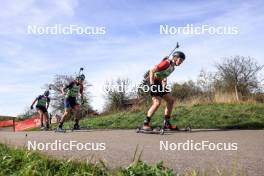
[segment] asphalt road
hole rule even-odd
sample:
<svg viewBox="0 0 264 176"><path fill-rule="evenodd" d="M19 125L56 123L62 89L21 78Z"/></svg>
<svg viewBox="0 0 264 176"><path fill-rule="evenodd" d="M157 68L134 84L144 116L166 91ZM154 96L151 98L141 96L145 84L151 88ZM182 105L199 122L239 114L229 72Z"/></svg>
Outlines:
<svg viewBox="0 0 264 176"><path fill-rule="evenodd" d="M78 151L73 147L71 151L59 150L53 150L50 148L41 152L60 158L90 160L94 162L102 159L110 168L124 167L129 165L138 145L138 152L143 151L141 159L149 164L154 164L160 161L164 161L164 165L171 168L176 172L182 172L191 169L205 170L209 173L216 172L217 169L229 174L232 172L241 172L251 176L260 176L264 175L264 130L243 130L221 131L195 131L191 133L181 132L162 135L148 134L138 134L133 130L94 130L92 131L57 133L51 131L45 132L40 132L36 131L32 132L0 132L0 142L22 147L28 147L28 141L39 143L53 143L56 141L62 144L72 141L77 141L73 143L75 144L79 142L83 144L88 143L87 149L93 148L93 150L85 150ZM188 141L193 144L200 143L206 140L205 144L214 143L209 145L213 148L219 143L226 145L226 151L222 150L209 150L209 147L205 147L205 150L185 150ZM166 144L166 140L170 146L170 150L165 150L164 144L160 151L161 143ZM185 148L182 146L177 146L179 150L174 147L180 143L185 143Z"/></svg>

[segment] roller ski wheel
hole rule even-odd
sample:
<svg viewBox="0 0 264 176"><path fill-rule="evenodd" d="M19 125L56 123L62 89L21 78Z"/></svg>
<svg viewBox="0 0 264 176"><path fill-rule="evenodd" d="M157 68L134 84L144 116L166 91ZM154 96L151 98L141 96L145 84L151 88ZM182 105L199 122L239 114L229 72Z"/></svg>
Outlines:
<svg viewBox="0 0 264 176"><path fill-rule="evenodd" d="M191 132L192 131L191 127L187 126L189 127L181 128L179 128L175 126L175 127L172 125L173 128L163 128L165 132L171 133L176 132Z"/></svg>
<svg viewBox="0 0 264 176"><path fill-rule="evenodd" d="M74 124L74 125L71 131L77 131L81 130L80 125L78 124Z"/></svg>
<svg viewBox="0 0 264 176"><path fill-rule="evenodd" d="M160 135L164 135L164 129L160 129L159 133L160 131Z"/></svg>
<svg viewBox="0 0 264 176"><path fill-rule="evenodd" d="M186 127L185 130L187 132L192 132L192 131L191 127Z"/></svg>
<svg viewBox="0 0 264 176"><path fill-rule="evenodd" d="M42 131L51 131L53 129L47 128L46 128Z"/></svg>
<svg viewBox="0 0 264 176"><path fill-rule="evenodd" d="M55 129L55 132L62 133L66 133L66 129L60 128L59 127Z"/></svg>
<svg viewBox="0 0 264 176"><path fill-rule="evenodd" d="M136 133L140 133L141 127L139 127L136 129Z"/></svg>
<svg viewBox="0 0 264 176"><path fill-rule="evenodd" d="M161 128L156 128L148 130L146 130L141 127L140 127L136 129L136 133L152 134L159 134L163 135L164 134L164 130Z"/></svg>

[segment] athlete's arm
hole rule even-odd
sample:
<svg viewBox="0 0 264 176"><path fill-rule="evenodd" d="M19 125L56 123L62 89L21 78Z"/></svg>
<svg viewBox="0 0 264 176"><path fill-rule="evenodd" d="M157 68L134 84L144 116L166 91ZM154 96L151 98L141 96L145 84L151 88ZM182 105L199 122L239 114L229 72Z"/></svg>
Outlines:
<svg viewBox="0 0 264 176"><path fill-rule="evenodd" d="M83 99L84 95L83 97L84 88L83 84L80 84L80 88L81 100L83 103Z"/></svg>
<svg viewBox="0 0 264 176"><path fill-rule="evenodd" d="M167 84L167 78L166 78L162 80L162 85L165 87Z"/></svg>
<svg viewBox="0 0 264 176"><path fill-rule="evenodd" d="M170 62L165 58L157 65L155 65L157 66L149 71L150 79L150 84L151 84L155 83L153 81L154 73L165 69L170 65Z"/></svg>
<svg viewBox="0 0 264 176"><path fill-rule="evenodd" d="M65 84L61 89L62 94L65 95L66 88Z"/></svg>
<svg viewBox="0 0 264 176"><path fill-rule="evenodd" d="M63 95L67 94L66 93L66 91L69 87L69 85L64 85L61 90Z"/></svg>
<svg viewBox="0 0 264 176"><path fill-rule="evenodd" d="M31 104L30 108L33 109L33 107L36 102L38 98L38 97L32 102L32 106Z"/></svg>
<svg viewBox="0 0 264 176"><path fill-rule="evenodd" d="M63 86L61 90L64 96L66 93L65 91L67 90L67 89L72 87L73 86L73 82L69 83L71 84L65 85Z"/></svg>
<svg viewBox="0 0 264 176"><path fill-rule="evenodd" d="M50 98L47 99L46 109L50 108L49 107L50 102Z"/></svg>
<svg viewBox="0 0 264 176"><path fill-rule="evenodd" d="M150 81L149 79L150 83L150 84L154 84L153 77L154 77L154 73L157 72L156 66L155 68L151 69L149 72L149 77Z"/></svg>
<svg viewBox="0 0 264 176"><path fill-rule="evenodd" d="M37 100L37 97L32 103L31 107L32 105L33 107L36 102Z"/></svg>

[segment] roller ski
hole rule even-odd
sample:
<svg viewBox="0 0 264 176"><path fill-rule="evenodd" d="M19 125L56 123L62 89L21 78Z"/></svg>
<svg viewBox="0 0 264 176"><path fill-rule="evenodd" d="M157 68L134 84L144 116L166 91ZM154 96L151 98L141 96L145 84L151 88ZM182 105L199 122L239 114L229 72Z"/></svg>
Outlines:
<svg viewBox="0 0 264 176"><path fill-rule="evenodd" d="M178 127L170 129L166 128L163 128L163 129L165 133L180 132L192 132L192 131L191 127L188 126L184 128L178 128Z"/></svg>
<svg viewBox="0 0 264 176"><path fill-rule="evenodd" d="M45 126L42 122L41 124L40 129L42 131L49 131L50 130L50 126L48 122L47 122Z"/></svg>
<svg viewBox="0 0 264 176"><path fill-rule="evenodd" d="M66 133L66 129L65 129L60 125L53 131L61 133Z"/></svg>
<svg viewBox="0 0 264 176"><path fill-rule="evenodd" d="M188 126L184 128L179 128L175 125L173 125L168 121L170 120L164 120L164 124L163 128L164 132L191 132L191 127Z"/></svg>
<svg viewBox="0 0 264 176"><path fill-rule="evenodd" d="M138 133L153 134L158 134L163 135L164 133L164 129L159 127L152 129L153 128L148 129L144 129L144 126L140 126L142 127L137 128L136 132Z"/></svg>
<svg viewBox="0 0 264 176"><path fill-rule="evenodd" d="M74 132L82 132L87 131L87 132L92 130L89 128L85 128L79 127L81 126L77 123L76 122L73 126L73 128L71 128L71 131Z"/></svg>
<svg viewBox="0 0 264 176"><path fill-rule="evenodd" d="M82 130L79 124L77 123L76 123L72 126L74 127L70 130L73 132L74 131L78 131Z"/></svg>
<svg viewBox="0 0 264 176"><path fill-rule="evenodd" d="M137 128L136 132L138 133L155 134L159 134L163 135L164 133L177 132L191 132L191 128L190 127L182 128L184 129L180 128L179 129L176 125L172 125L169 120L170 119L165 119L164 122L163 128L159 127L152 129L149 125L149 120L146 118L143 125L141 127Z"/></svg>
<svg viewBox="0 0 264 176"><path fill-rule="evenodd" d="M137 128L136 132L139 133L154 134L158 134L162 135L164 134L164 130L162 128L158 127L153 129L149 124L150 119L145 118L147 119L144 120L144 124L138 128Z"/></svg>

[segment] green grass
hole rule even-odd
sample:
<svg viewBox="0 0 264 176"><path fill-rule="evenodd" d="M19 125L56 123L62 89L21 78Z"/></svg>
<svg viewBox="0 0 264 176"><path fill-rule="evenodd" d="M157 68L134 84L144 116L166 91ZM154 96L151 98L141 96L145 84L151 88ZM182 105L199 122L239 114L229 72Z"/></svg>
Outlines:
<svg viewBox="0 0 264 176"><path fill-rule="evenodd" d="M36 152L26 151L19 149L15 149L2 144L0 144L0 175L7 176L5 175L22 176L82 176L109 176L113 175L124 176L139 176L143 175L150 176L169 176L173 175L172 170L164 167L161 162L155 166L150 166L140 161L134 162L130 166L126 168L122 168L115 170L111 170L106 167L103 163L97 164L92 164L88 162L80 161L72 161L52 159L49 157L42 154Z"/></svg>
<svg viewBox="0 0 264 176"><path fill-rule="evenodd" d="M210 128L233 129L259 129L264 128L264 104L204 104L200 105L195 105L190 107L186 106L175 107L172 114L171 122L175 124L180 127L190 126L193 128ZM136 111L121 112L103 116L99 116L96 118L86 118L81 120L80 124L82 127L93 128L126 129L134 129L141 125L145 117L146 113L137 109ZM156 113L153 117L151 123L153 127L162 125L163 121L163 106ZM66 123L65 126L67 128L73 123Z"/></svg>
<svg viewBox="0 0 264 176"><path fill-rule="evenodd" d="M182 173L174 173L172 169L167 168L163 166L163 162L159 162L159 163L153 166L148 165L140 160L141 155L142 151L138 154L136 149L134 156L133 161L129 166L125 168L121 168L113 170L107 168L103 162L99 162L99 164L93 164L88 161L80 161L60 160L52 158L37 152L27 151L21 149L17 149L0 143L0 176L67 176L143 176L171 176L175 175L180 176L209 176L207 175L225 176L229 175L236 176L246 176L247 172L245 169L238 167L236 163L231 170L221 170L217 168L210 170L199 170L190 168Z"/></svg>

